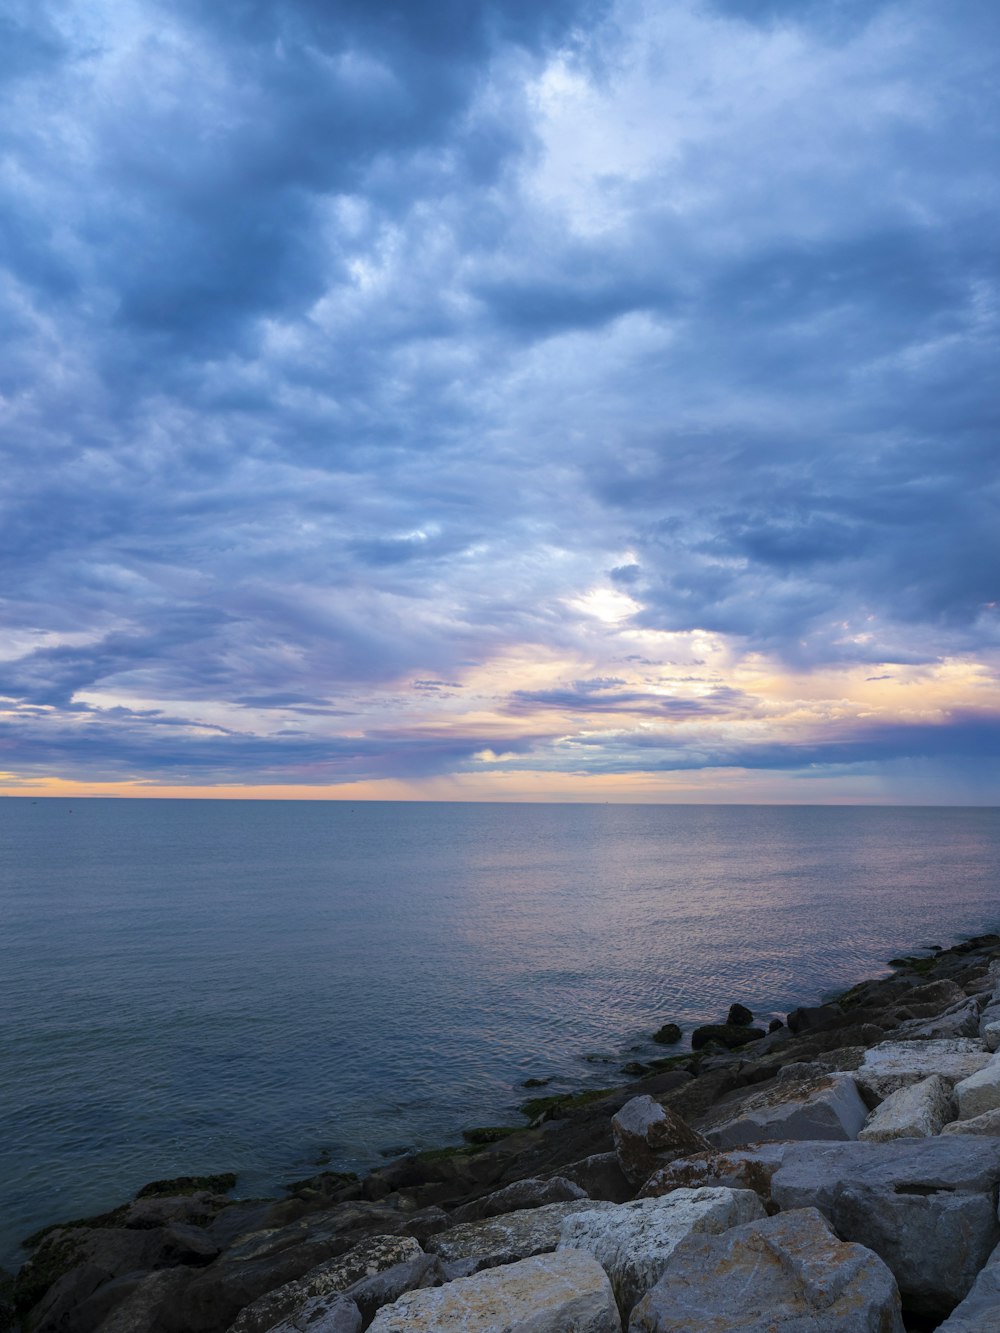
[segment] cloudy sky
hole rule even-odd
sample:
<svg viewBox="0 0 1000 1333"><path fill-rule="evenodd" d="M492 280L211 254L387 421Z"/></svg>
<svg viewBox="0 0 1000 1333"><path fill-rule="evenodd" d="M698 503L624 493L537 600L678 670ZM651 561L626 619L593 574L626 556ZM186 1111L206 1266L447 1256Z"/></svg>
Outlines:
<svg viewBox="0 0 1000 1333"><path fill-rule="evenodd" d="M1000 6L988 0L5 0L0 19L0 516L0 790L519 799L997 802L1000 798L1000 528L998 521L998 182Z"/></svg>

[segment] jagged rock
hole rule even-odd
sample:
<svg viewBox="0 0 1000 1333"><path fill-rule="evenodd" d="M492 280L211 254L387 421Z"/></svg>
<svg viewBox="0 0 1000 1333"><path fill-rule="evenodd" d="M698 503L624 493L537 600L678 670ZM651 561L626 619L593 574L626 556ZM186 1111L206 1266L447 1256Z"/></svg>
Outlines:
<svg viewBox="0 0 1000 1333"><path fill-rule="evenodd" d="M345 1292L352 1295L356 1285L388 1270L402 1268L408 1271L396 1275L404 1284L396 1293L419 1284L433 1260L423 1252L416 1240L408 1236L375 1236L367 1239L345 1253L314 1268L301 1277L271 1290L244 1308L230 1326L229 1333L265 1333L282 1320L291 1316L310 1299Z"/></svg>
<svg viewBox="0 0 1000 1333"><path fill-rule="evenodd" d="M573 1249L528 1259L451 1282L440 1288L409 1293L379 1312L369 1333L570 1333L621 1333L621 1323L611 1286L602 1267L589 1255Z"/></svg>
<svg viewBox="0 0 1000 1333"><path fill-rule="evenodd" d="M727 1025L749 1026L753 1023L754 1015L750 1009L743 1005L738 1003L734 1003L729 1010L726 1021Z"/></svg>
<svg viewBox="0 0 1000 1333"><path fill-rule="evenodd" d="M932 1075L919 1083L899 1089L883 1101L871 1115L858 1136L860 1140L880 1142L906 1137L929 1137L939 1134L944 1126L954 1115L954 1101L949 1084L938 1075Z"/></svg>
<svg viewBox="0 0 1000 1333"><path fill-rule="evenodd" d="M751 1222L714 1236L691 1236L678 1245L666 1262L662 1276L633 1312L629 1333L778 1333L784 1327L791 1333L836 1329L838 1333L903 1333L899 1294L891 1272L877 1255L860 1245L838 1241L819 1212L809 1208Z"/></svg>
<svg viewBox="0 0 1000 1333"><path fill-rule="evenodd" d="M455 1223L478 1220L522 1209L536 1208L547 1204L589 1198L586 1190L558 1174L547 1179L531 1178L515 1182L498 1191L453 1210L452 1217Z"/></svg>
<svg viewBox="0 0 1000 1333"><path fill-rule="evenodd" d="M814 1061L805 1061L801 1062L793 1062L783 1066L778 1070L776 1076L779 1081L800 1080L821 1078L832 1071L829 1067L820 1062Z"/></svg>
<svg viewBox="0 0 1000 1333"><path fill-rule="evenodd" d="M844 1010L838 1002L818 1006L797 1008L787 1015L787 1025L793 1034L817 1032L840 1026L845 1020Z"/></svg>
<svg viewBox="0 0 1000 1333"><path fill-rule="evenodd" d="M920 1082L935 1073L954 1085L989 1064L991 1057L979 1040L967 1038L952 1039L904 1042L888 1041L868 1050L855 1076L860 1088L877 1101L881 1101L900 1088Z"/></svg>
<svg viewBox="0 0 1000 1333"><path fill-rule="evenodd" d="M338 1293L331 1296L311 1298L294 1315L271 1328L268 1333L359 1333L363 1325L362 1313L354 1302L344 1295Z"/></svg>
<svg viewBox="0 0 1000 1333"><path fill-rule="evenodd" d="M763 1038L767 1035L763 1029L741 1024L702 1024L692 1032L691 1042L692 1050L699 1050L712 1042L729 1049L735 1049Z"/></svg>
<svg viewBox="0 0 1000 1333"><path fill-rule="evenodd" d="M968 1120L1000 1108L1000 1058L995 1057L986 1066L954 1085L954 1094L958 1111L958 1120Z"/></svg>
<svg viewBox="0 0 1000 1333"><path fill-rule="evenodd" d="M766 1141L785 1140L834 1140L855 1138L864 1124L868 1111L850 1074L830 1074L821 1078L802 1081L777 1081L770 1087L719 1107L702 1122L703 1133L713 1146L725 1148Z"/></svg>
<svg viewBox="0 0 1000 1333"><path fill-rule="evenodd" d="M955 1120L948 1123L940 1131L942 1135L961 1135L1000 1136L1000 1108L966 1120Z"/></svg>
<svg viewBox="0 0 1000 1333"><path fill-rule="evenodd" d="M768 1028L768 1035L780 1031L786 1026L781 1019L775 1018L770 1021Z"/></svg>
<svg viewBox="0 0 1000 1333"><path fill-rule="evenodd" d="M94 1329L98 1333L131 1333L156 1327L160 1314L173 1309L179 1294L191 1278L190 1271L184 1268L173 1268L119 1279L101 1290L75 1312L78 1328ZM101 1306L111 1311L101 1319Z"/></svg>
<svg viewBox="0 0 1000 1333"><path fill-rule="evenodd" d="M974 999L967 1000L941 1013L925 1018L918 1018L900 1023L895 1030L894 1037L899 1040L934 1040L964 1038L974 1038L980 1033L980 1007Z"/></svg>
<svg viewBox="0 0 1000 1333"><path fill-rule="evenodd" d="M907 1309L921 1316L943 1318L968 1292L975 1277L1000 1238L995 1199L1000 1176L1000 1142L984 1138L940 1137L918 1140L903 1139L885 1143L802 1144L791 1146L771 1183L772 1197L783 1211L816 1205L827 1217L841 1237L870 1247L886 1262L894 1274Z"/></svg>
<svg viewBox="0 0 1000 1333"><path fill-rule="evenodd" d="M563 1222L574 1213L584 1210L613 1209L616 1205L585 1199L552 1204L538 1208L518 1211L476 1222L464 1223L438 1234L427 1242L428 1250L437 1255L443 1264L451 1266L447 1272L464 1276L499 1265L509 1264L556 1248Z"/></svg>
<svg viewBox="0 0 1000 1333"><path fill-rule="evenodd" d="M621 1169L616 1152L592 1154L578 1162L568 1164L560 1168L560 1176L580 1186L591 1199L621 1203L633 1197L634 1187L627 1179Z"/></svg>
<svg viewBox="0 0 1000 1333"><path fill-rule="evenodd" d="M725 1151L715 1150L682 1158L656 1171L640 1190L638 1198L662 1197L678 1189L693 1189L722 1186L739 1190L750 1189L757 1193L767 1208L771 1205L771 1179L779 1167L790 1144L781 1141Z"/></svg>
<svg viewBox="0 0 1000 1333"><path fill-rule="evenodd" d="M995 1053L1000 1047L1000 1013L996 1018L980 1026L980 1036L989 1051Z"/></svg>
<svg viewBox="0 0 1000 1333"><path fill-rule="evenodd" d="M683 1153L703 1151L711 1145L674 1112L647 1095L631 1098L612 1119L612 1129L617 1156L623 1173L629 1181L639 1186L663 1161L663 1153Z"/></svg>
<svg viewBox="0 0 1000 1333"><path fill-rule="evenodd" d="M938 1333L996 1333L1000 1328L1000 1246L994 1251L978 1275L969 1293L938 1329Z"/></svg>
<svg viewBox="0 0 1000 1333"><path fill-rule="evenodd" d="M558 1249L583 1249L594 1255L609 1276L620 1309L625 1317L644 1293L658 1281L668 1257L680 1240L695 1232L717 1233L739 1224L765 1216L762 1202L754 1191L723 1188L678 1190L664 1197L642 1199L600 1211L582 1212L564 1221Z"/></svg>

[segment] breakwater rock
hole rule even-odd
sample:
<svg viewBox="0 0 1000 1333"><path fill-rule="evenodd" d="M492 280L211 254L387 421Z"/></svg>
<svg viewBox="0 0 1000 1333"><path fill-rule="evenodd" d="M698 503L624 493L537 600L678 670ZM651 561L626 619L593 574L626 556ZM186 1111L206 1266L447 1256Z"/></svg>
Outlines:
<svg viewBox="0 0 1000 1333"><path fill-rule="evenodd" d="M280 1199L234 1200L227 1177L183 1178L146 1187L135 1200L100 1216L51 1228L29 1240L30 1258L10 1285L0 1323L32 1333L395 1333L681 1333L818 1329L899 1333L903 1330L1000 1330L1000 936L983 936L933 954L894 960L892 976L860 984L828 1003L795 1010L765 1034L742 1004L700 1032L695 1048L614 1089L537 1099L523 1107L527 1126L476 1131L465 1146L401 1156L362 1179L329 1171L296 1183Z"/></svg>

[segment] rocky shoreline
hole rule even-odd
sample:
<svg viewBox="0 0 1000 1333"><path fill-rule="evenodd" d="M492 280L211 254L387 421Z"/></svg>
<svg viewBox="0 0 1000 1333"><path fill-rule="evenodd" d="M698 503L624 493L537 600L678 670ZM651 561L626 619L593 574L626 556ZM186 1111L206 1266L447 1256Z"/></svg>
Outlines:
<svg viewBox="0 0 1000 1333"><path fill-rule="evenodd" d="M973 1331L1000 1330L1000 936L988 935L892 962L891 976L858 984L830 1003L795 1010L765 1033L740 1003L692 1036L692 1051L627 1069L632 1081L611 1089L533 1098L522 1107L527 1125L471 1129L463 1146L404 1155L363 1177L327 1172L291 1184L281 1199L232 1200L233 1176L157 1181L110 1213L43 1230L30 1240L30 1257L9 1285L0 1327L35 1333L392 1333L722 1333L726 1330ZM678 1041L666 1023L658 1039Z"/></svg>

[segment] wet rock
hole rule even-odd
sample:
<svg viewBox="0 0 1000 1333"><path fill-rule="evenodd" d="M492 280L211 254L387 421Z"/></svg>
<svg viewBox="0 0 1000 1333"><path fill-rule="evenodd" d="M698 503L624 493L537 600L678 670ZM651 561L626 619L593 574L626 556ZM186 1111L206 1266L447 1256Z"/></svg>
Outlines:
<svg viewBox="0 0 1000 1333"><path fill-rule="evenodd" d="M797 1008L787 1015L787 1025L793 1034L821 1031L842 1025L845 1021L845 1012L839 1003L832 1003L819 1006Z"/></svg>
<svg viewBox="0 0 1000 1333"><path fill-rule="evenodd" d="M119 1279L99 1291L78 1310L76 1317L78 1328L95 1330L99 1333L135 1333L159 1327L162 1317L174 1308L179 1295L191 1278L190 1272L183 1268L173 1268Z"/></svg>
<svg viewBox="0 0 1000 1333"><path fill-rule="evenodd" d="M739 1190L753 1190L771 1211L771 1181L790 1145L784 1142L764 1143L727 1151L714 1150L681 1158L655 1172L639 1192L639 1198L660 1197L681 1188L692 1189L721 1186Z"/></svg>
<svg viewBox="0 0 1000 1333"><path fill-rule="evenodd" d="M452 1266L448 1271L466 1276L484 1269L515 1262L556 1248L563 1222L576 1211L600 1209L614 1209L615 1205L584 1199L546 1205L538 1208L517 1211L477 1222L464 1223L438 1234L427 1242L428 1251L437 1255L443 1264Z"/></svg>
<svg viewBox="0 0 1000 1333"><path fill-rule="evenodd" d="M454 1281L438 1289L409 1293L378 1313L369 1333L569 1333L621 1333L621 1323L611 1286L601 1266L589 1255L573 1249L539 1256Z"/></svg>
<svg viewBox="0 0 1000 1333"><path fill-rule="evenodd" d="M770 1021L768 1028L768 1035L782 1030L786 1026L781 1019L775 1018Z"/></svg>
<svg viewBox="0 0 1000 1333"><path fill-rule="evenodd" d="M725 1148L766 1141L785 1140L844 1140L856 1138L869 1113L850 1074L832 1074L817 1079L777 1081L770 1087L721 1106L701 1123L703 1133L714 1146Z"/></svg>
<svg viewBox="0 0 1000 1333"><path fill-rule="evenodd" d="M584 1193L592 1199L621 1203L633 1197L634 1187L627 1179L621 1169L616 1152L592 1154L578 1162L568 1164L560 1168L560 1174L566 1179L580 1186Z"/></svg>
<svg viewBox="0 0 1000 1333"><path fill-rule="evenodd" d="M904 1137L929 1137L939 1134L946 1123L954 1117L954 1102L950 1085L938 1075L932 1075L919 1083L899 1089L880 1104L868 1119L858 1138L867 1141L883 1142Z"/></svg>
<svg viewBox="0 0 1000 1333"><path fill-rule="evenodd" d="M699 1050L711 1043L715 1043L728 1049L735 1049L763 1038L767 1035L763 1029L744 1025L743 1024L710 1024L697 1027L692 1033L691 1044L693 1050Z"/></svg>
<svg viewBox="0 0 1000 1333"><path fill-rule="evenodd" d="M453 1222L460 1223L488 1218L522 1209L531 1209L553 1203L589 1198L586 1191L566 1178L557 1175L546 1179L530 1178L516 1182L480 1199L455 1209L452 1214Z"/></svg>
<svg viewBox="0 0 1000 1333"><path fill-rule="evenodd" d="M666 1023L659 1028L657 1032L653 1034L653 1041L665 1045L673 1045L680 1041L682 1034L680 1027L675 1023Z"/></svg>
<svg viewBox="0 0 1000 1333"><path fill-rule="evenodd" d="M630 1333L776 1333L785 1327L792 1333L828 1329L844 1333L903 1333L899 1294L890 1270L873 1252L859 1245L839 1241L816 1209L804 1209L742 1225L716 1236L692 1236L678 1245L666 1262L660 1280L637 1307L630 1323Z"/></svg>
<svg viewBox="0 0 1000 1333"><path fill-rule="evenodd" d="M663 1162L665 1152L684 1153L702 1151L711 1145L674 1112L646 1094L629 1100L611 1120L616 1154L623 1173L632 1184L639 1185Z"/></svg>
<svg viewBox="0 0 1000 1333"><path fill-rule="evenodd" d="M751 1010L742 1004L734 1003L729 1009L726 1021L727 1025L743 1026L748 1027L753 1023L754 1016Z"/></svg>
<svg viewBox="0 0 1000 1333"><path fill-rule="evenodd" d="M722 1188L704 1188L691 1190L682 1189L662 1197L640 1199L608 1210L580 1212L563 1223L558 1249L581 1249L593 1254L609 1276L619 1307L624 1317L659 1278L670 1254L678 1243L691 1233L716 1233L765 1215L762 1203L754 1191Z"/></svg>
<svg viewBox="0 0 1000 1333"><path fill-rule="evenodd" d="M918 1140L900 1140L884 1143L803 1144L792 1146L772 1180L772 1196L782 1210L817 1206L842 1238L868 1246L886 1262L896 1278L906 1309L921 1317L942 1318L968 1293L977 1274L1000 1239L995 1200L1000 1176L1000 1143L987 1138L940 1137Z"/></svg>
<svg viewBox="0 0 1000 1333"><path fill-rule="evenodd" d="M968 1120L1000 1108L1000 1057L993 1057L989 1064L954 1085L954 1094L958 1110L958 1120Z"/></svg>
<svg viewBox="0 0 1000 1333"><path fill-rule="evenodd" d="M345 1292L352 1296L354 1287L376 1276L397 1268L395 1298L410 1286L418 1285L433 1262L412 1237L373 1236L340 1256L317 1266L300 1278L284 1284L268 1292L245 1307L230 1326L229 1333L267 1333L276 1324L290 1317L311 1299Z"/></svg>
<svg viewBox="0 0 1000 1333"><path fill-rule="evenodd" d="M936 1073L953 1085L988 1065L991 1058L979 1040L966 1038L953 1039L905 1042L888 1041L868 1050L855 1076L860 1088L877 1101L881 1101L900 1088L920 1082Z"/></svg>

